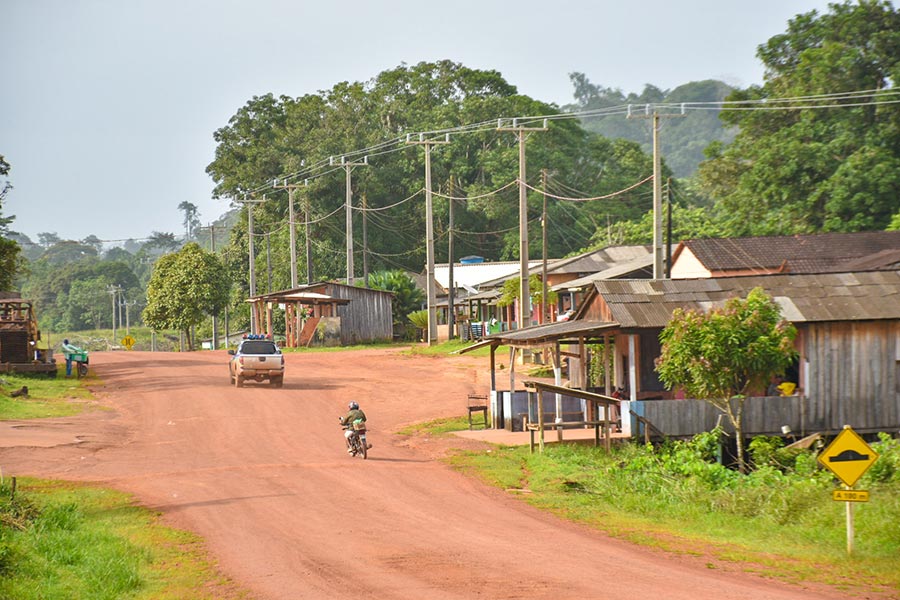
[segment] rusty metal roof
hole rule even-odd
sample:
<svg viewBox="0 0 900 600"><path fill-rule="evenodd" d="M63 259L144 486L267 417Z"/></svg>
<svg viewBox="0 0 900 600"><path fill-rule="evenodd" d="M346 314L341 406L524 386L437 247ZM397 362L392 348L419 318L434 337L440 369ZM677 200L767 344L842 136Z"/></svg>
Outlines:
<svg viewBox="0 0 900 600"><path fill-rule="evenodd" d="M573 320L539 325L516 330L501 332L487 336L480 342L458 352L463 353L488 345L500 346L505 345L521 347L546 345L563 340L573 340L583 337L588 338L596 335L604 331L617 328L619 324L599 321Z"/></svg>
<svg viewBox="0 0 900 600"><path fill-rule="evenodd" d="M727 299L737 297L744 298L754 288L761 287L782 306L784 316L793 322L853 321L866 320L900 319L900 271L876 271L872 272L813 274L788 274L685 280L619 280L597 281L593 284L597 292L608 305L614 319L624 328L663 327L669 322L672 312L677 308L702 311L723 306Z"/></svg>
<svg viewBox="0 0 900 600"><path fill-rule="evenodd" d="M853 261L888 250L897 250L900 246L900 231L832 233L805 235L740 238L715 238L687 240L682 242L706 268L712 271L723 271L753 269L768 271L775 269L796 273L820 273L834 271L844 264L844 270L852 270L846 266ZM853 270L862 270L858 266Z"/></svg>

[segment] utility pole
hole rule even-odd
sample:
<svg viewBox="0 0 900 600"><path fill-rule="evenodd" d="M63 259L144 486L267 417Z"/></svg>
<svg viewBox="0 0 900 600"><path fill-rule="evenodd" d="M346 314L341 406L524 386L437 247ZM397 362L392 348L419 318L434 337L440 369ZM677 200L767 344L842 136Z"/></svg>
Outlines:
<svg viewBox="0 0 900 600"><path fill-rule="evenodd" d="M277 179L272 182L275 189L287 189L289 198L289 232L291 289L298 287L295 222L294 201L294 191L301 186L297 184L288 184L285 178L282 185L277 185ZM308 223L309 219L307 214L307 244L308 242ZM301 161L301 167L305 165L305 161ZM306 180L304 186L306 185Z"/></svg>
<svg viewBox="0 0 900 600"><path fill-rule="evenodd" d="M107 293L109 293L111 297L112 311L112 345L115 345L116 337L116 333L117 303L118 305L117 298L118 294L122 291L122 287L115 285L109 285L107 288Z"/></svg>
<svg viewBox="0 0 900 600"><path fill-rule="evenodd" d="M216 251L216 242L215 233L217 229L224 231L228 229L224 226L218 226L212 223L211 223L205 228L210 230L210 250L214 255ZM214 350L218 348L218 334L217 319L216 315L212 315L212 349ZM227 326L226 328L226 341L227 339ZM225 310L227 311L227 306Z"/></svg>
<svg viewBox="0 0 900 600"><path fill-rule="evenodd" d="M542 229L542 314L543 318L541 320L543 324L549 322L550 316L548 301L547 261L547 203L548 199L547 192L547 188L548 178L547 169L542 169L543 206L541 223Z"/></svg>
<svg viewBox="0 0 900 600"><path fill-rule="evenodd" d="M356 166L368 166L367 156L365 156L363 162L348 162L343 155L340 160L340 166L345 169L346 177L346 195L345 199L346 215L346 284L352 286L354 282L353 240L352 217L352 198L351 175L352 168ZM334 157L330 157L329 165L334 165Z"/></svg>
<svg viewBox="0 0 900 600"><path fill-rule="evenodd" d="M661 161L659 133L660 129L660 118L686 117L683 104L681 114L668 114L660 115L654 107L652 114L648 103L643 114L632 114L629 104L627 118L647 118L652 120L653 179L653 279L660 279L664 278L663 263L662 215L662 199Z"/></svg>
<svg viewBox="0 0 900 600"><path fill-rule="evenodd" d="M435 145L449 144L449 134L446 135L444 140L426 140L420 132L418 141L411 140L408 134L407 139L407 144L422 145L425 150L425 181L426 203L426 256L427 264L426 268L427 276L426 285L429 323L427 340L429 345L434 345L437 341L436 294L434 276L434 235L431 166L431 148ZM452 311L452 306L448 308Z"/></svg>
<svg viewBox="0 0 900 600"><path fill-rule="evenodd" d="M547 131L547 119L544 120L543 127L537 128L518 125L518 119L513 119L510 127L503 127L502 120L498 118L497 131L508 131L516 133L519 147L519 224L520 246L520 302L518 318L518 328L525 328L528 324L530 317L529 258L528 241L528 227L526 173L525 134L529 132Z"/></svg>
<svg viewBox="0 0 900 600"><path fill-rule="evenodd" d="M451 175L450 184L450 194L448 210L448 277L449 281L448 288L448 300L449 316L448 320L449 330L449 339L456 339L454 334L456 325L455 300L454 259L453 235L454 223L454 203L453 194L455 190L455 180Z"/></svg>
<svg viewBox="0 0 900 600"><path fill-rule="evenodd" d="M249 283L250 288L249 295L251 298L256 296L255 257L253 225L253 204L260 204L265 201L265 197L261 200L250 200L245 198L236 202L247 205L248 219ZM251 333L257 333L257 326L255 312L255 308L251 307L250 322L250 327Z"/></svg>
<svg viewBox="0 0 900 600"><path fill-rule="evenodd" d="M367 198L364 192L361 197L362 201L362 217L363 221L362 234L362 241L363 249L362 253L363 265L363 286L368 289L369 287L368 251L367 228Z"/></svg>
<svg viewBox="0 0 900 600"><path fill-rule="evenodd" d="M129 302L123 299L122 304L125 310L126 335L126 336L130 336L130 326L129 307L137 304L137 300Z"/></svg>
<svg viewBox="0 0 900 600"><path fill-rule="evenodd" d="M265 232L266 246L266 255L267 277L267 294L272 293L272 276L271 253L271 245L270 236L271 232Z"/></svg>
<svg viewBox="0 0 900 600"><path fill-rule="evenodd" d="M671 271L672 267L671 260L672 230L673 225L672 220L671 184L671 178L668 178L665 191L667 211L667 220L666 237L665 254L666 276L667 279L671 279Z"/></svg>

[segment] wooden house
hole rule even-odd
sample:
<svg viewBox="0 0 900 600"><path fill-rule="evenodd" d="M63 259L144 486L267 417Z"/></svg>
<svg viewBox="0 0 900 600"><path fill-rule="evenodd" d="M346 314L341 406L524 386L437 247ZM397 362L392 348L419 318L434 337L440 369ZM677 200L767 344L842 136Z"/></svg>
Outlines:
<svg viewBox="0 0 900 600"><path fill-rule="evenodd" d="M874 270L896 269L900 264L900 231L883 231L879 232L829 233L806 235L734 238L695 239L681 242L673 252L671 278L676 279L790 273L852 272Z"/></svg>
<svg viewBox="0 0 900 600"><path fill-rule="evenodd" d="M719 413L705 402L678 399L660 383L653 364L660 354L659 334L676 308L703 311L723 305L728 298L745 298L752 289L760 286L781 306L783 316L798 328L798 361L790 373L798 388L793 396L748 398L744 415L746 434L780 434L785 427L796 433L839 431L847 423L861 433L900 429L900 271L877 271L873 272L779 275L683 280L631 281L598 281L577 316L582 319L617 324L609 333L614 350L609 372L614 373L617 384L625 386L631 406L623 407L623 415L630 409L650 420L658 429L670 435L681 436L708 430L715 425Z"/></svg>
<svg viewBox="0 0 900 600"><path fill-rule="evenodd" d="M720 413L705 401L680 398L661 384L654 367L661 350L659 335L676 309L705 311L722 305L731 297L745 298L752 289L760 286L781 306L783 316L798 328L798 361L791 370L798 386L793 396L762 396L746 399L744 425L746 435L779 435L788 430L798 435L814 432L836 432L848 424L861 433L900 430L900 271L878 271L853 273L795 274L679 280L596 280L572 320L488 336L482 344L491 346L491 386L495 426L510 426L506 420L520 412L524 391L515 390L515 378L510 368L508 391L499 391L493 367L495 350L500 346L510 346L510 367L518 349L550 349L558 386L563 384L561 362L568 361L566 386L586 390L595 389L608 396L617 386L626 389L620 408L622 431L635 432L637 420L631 414L646 420L667 436L684 437L712 429L720 419ZM604 380L588 382L588 366L593 360L603 365ZM591 407L581 404L585 420L596 417L589 414Z"/></svg>

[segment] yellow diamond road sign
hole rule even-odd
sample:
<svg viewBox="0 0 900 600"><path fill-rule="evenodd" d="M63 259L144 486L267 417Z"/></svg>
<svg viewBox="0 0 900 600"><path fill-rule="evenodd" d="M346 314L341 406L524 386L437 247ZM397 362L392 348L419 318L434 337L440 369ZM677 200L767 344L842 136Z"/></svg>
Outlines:
<svg viewBox="0 0 900 600"><path fill-rule="evenodd" d="M831 471L846 485L852 487L865 472L876 460L878 456L859 435L847 425L841 432L822 453L818 459L823 465Z"/></svg>
<svg viewBox="0 0 900 600"><path fill-rule="evenodd" d="M126 347L126 348L130 350L134 345L136 342L135 340L132 336L128 335L121 340L122 345Z"/></svg>

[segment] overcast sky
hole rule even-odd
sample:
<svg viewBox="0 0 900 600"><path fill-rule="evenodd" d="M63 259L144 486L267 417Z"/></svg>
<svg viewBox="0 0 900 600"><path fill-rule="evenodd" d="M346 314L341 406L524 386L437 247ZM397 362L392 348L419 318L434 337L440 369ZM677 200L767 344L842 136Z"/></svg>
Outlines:
<svg viewBox="0 0 900 600"><path fill-rule="evenodd" d="M182 233L182 214L176 207L185 200L198 206L204 226L228 209L227 201L211 199L212 182L204 170L214 157L213 133L253 96L269 93L296 97L329 89L340 81L364 81L403 63L449 59L472 68L497 70L523 94L560 105L573 102L569 72L584 72L592 83L639 93L648 82L666 90L691 81L719 79L740 87L762 83L762 68L755 55L757 46L786 29L787 20L799 13L828 9L825 0L643 0L472 1L369 0L333 2L292 0L0 0L0 153L12 167L8 178L15 187L2 206L2 215L17 217L10 227L36 240L39 232L54 232L64 239L82 239L92 233L103 240L140 239L155 231Z"/></svg>

